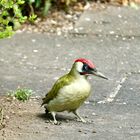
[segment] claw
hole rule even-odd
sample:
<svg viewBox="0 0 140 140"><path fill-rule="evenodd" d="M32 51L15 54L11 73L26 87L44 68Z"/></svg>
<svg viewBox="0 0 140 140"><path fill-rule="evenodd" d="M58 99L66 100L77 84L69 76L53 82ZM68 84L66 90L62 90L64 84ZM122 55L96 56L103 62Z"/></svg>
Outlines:
<svg viewBox="0 0 140 140"><path fill-rule="evenodd" d="M77 117L79 119L80 119L81 122L86 123L86 122L79 114L75 109L73 112Z"/></svg>

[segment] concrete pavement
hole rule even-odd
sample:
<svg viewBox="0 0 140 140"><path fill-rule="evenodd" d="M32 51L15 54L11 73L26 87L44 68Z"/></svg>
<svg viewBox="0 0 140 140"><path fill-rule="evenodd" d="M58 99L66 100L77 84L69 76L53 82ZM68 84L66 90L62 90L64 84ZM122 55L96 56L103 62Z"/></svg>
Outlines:
<svg viewBox="0 0 140 140"><path fill-rule="evenodd" d="M61 117L69 117L69 114L63 112L59 119L62 120L62 124L59 126L48 125L48 130L45 131L45 124L43 119L36 119L37 123L31 122L32 124L29 128L35 127L40 130L41 134L35 134L30 137L30 139L39 140L37 139L43 140L48 139L55 140L60 139L64 140L67 139L74 140L78 139L101 140L140 140L140 100L139 96L140 90L140 35L140 27L140 11L129 8L107 6L107 8L99 11L97 10L86 10L75 25L76 30L70 32L67 37L43 34L30 34L26 33L16 34L13 38L0 40L0 87L1 91L0 94L5 94L10 90L14 90L19 86L33 89L35 92L35 96L44 96L58 77L68 72L72 64L74 59L81 57L89 58L91 60L95 63L100 71L111 79L107 81L98 78L92 77L89 79L93 89L93 93L84 106L80 110L81 114L89 121L86 125L72 120L67 123ZM15 137L15 139L26 139L32 132L24 130L22 136ZM41 109L39 113L43 112ZM73 117L71 114L70 118Z"/></svg>

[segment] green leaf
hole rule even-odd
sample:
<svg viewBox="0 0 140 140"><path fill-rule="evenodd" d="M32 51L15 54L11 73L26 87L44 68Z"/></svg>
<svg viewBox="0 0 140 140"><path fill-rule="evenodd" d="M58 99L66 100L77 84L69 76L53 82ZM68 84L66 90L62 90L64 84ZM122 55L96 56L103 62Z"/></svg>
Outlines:
<svg viewBox="0 0 140 140"><path fill-rule="evenodd" d="M33 23L37 17L37 15L33 14L29 16L29 21Z"/></svg>
<svg viewBox="0 0 140 140"><path fill-rule="evenodd" d="M12 27L8 26L7 26L5 30L0 32L0 39L12 36L14 32L12 31Z"/></svg>
<svg viewBox="0 0 140 140"><path fill-rule="evenodd" d="M18 3L20 5L24 4L26 2L23 0L18 0L17 4Z"/></svg>

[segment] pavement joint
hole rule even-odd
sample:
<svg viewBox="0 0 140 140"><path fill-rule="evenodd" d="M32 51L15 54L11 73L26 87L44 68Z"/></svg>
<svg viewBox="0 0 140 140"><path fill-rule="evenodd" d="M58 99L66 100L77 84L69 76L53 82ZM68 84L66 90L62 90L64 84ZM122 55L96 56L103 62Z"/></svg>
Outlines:
<svg viewBox="0 0 140 140"><path fill-rule="evenodd" d="M69 35L72 35L74 37L80 37L78 36L82 37L91 36L92 35L98 37L104 36L108 37L112 37L123 38L121 37L128 39L140 38L140 35L134 35L136 34L132 35L134 34L130 35L127 35L123 34L125 35L119 34L113 34L109 33L111 34L97 33L92 33L78 32L73 32L71 33L70 31Z"/></svg>
<svg viewBox="0 0 140 140"><path fill-rule="evenodd" d="M140 70L138 71L132 71L128 73L125 73L130 76L134 74L140 74Z"/></svg>
<svg viewBox="0 0 140 140"><path fill-rule="evenodd" d="M123 85L126 81L128 79L128 75L126 73L124 77L120 79L119 83L115 88L113 91L113 92L110 93L109 97L105 98L106 99L98 102L99 103L105 103L103 104L108 103L109 103L113 102L116 96L117 96Z"/></svg>
<svg viewBox="0 0 140 140"><path fill-rule="evenodd" d="M132 76L134 74L140 74L140 71L133 71L125 73L125 76L122 78L121 79L119 82L119 83L113 91L114 92L110 92L112 93L108 96L110 97L105 98L104 100L98 101L99 104L104 103L102 104L109 103L110 103L114 101L115 97L116 97L123 86L123 84L127 81L128 77Z"/></svg>

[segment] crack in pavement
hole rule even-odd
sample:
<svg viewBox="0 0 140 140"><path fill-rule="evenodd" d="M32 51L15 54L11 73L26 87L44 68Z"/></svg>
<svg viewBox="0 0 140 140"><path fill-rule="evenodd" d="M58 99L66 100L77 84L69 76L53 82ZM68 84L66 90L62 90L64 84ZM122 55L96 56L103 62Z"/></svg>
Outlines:
<svg viewBox="0 0 140 140"><path fill-rule="evenodd" d="M119 81L119 83L115 89L114 89L112 93L111 91L111 95L110 93L109 97L105 98L105 100L100 101L96 102L100 104L103 103L109 103L113 102L115 98L121 89L123 85L126 81L128 78L129 77L134 74L140 74L140 71L136 72L138 71L131 71L133 72L126 73L124 77L120 79L122 80Z"/></svg>

